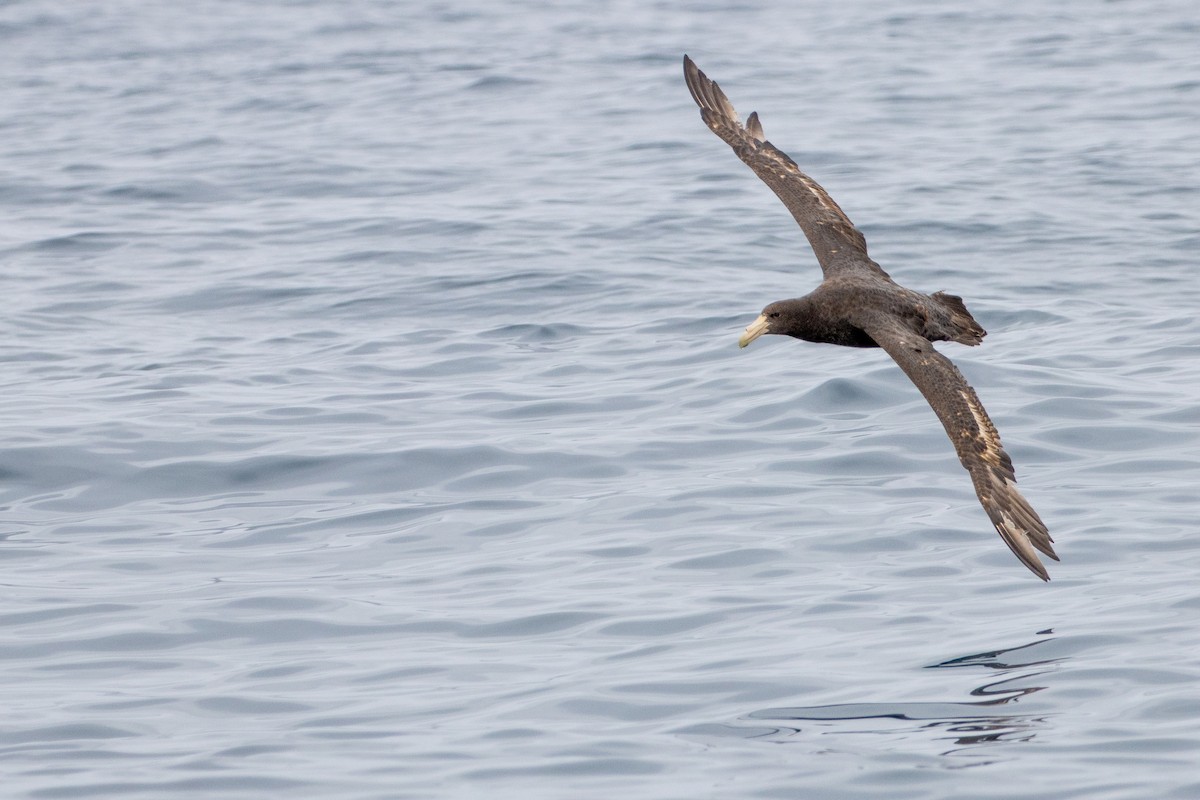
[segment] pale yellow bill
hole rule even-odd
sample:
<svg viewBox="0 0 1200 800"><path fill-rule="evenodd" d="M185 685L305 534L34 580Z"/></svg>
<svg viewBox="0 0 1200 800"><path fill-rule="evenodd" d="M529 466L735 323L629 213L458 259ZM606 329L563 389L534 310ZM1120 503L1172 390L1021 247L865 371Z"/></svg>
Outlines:
<svg viewBox="0 0 1200 800"><path fill-rule="evenodd" d="M747 327L738 341L739 347L744 348L767 331L769 323L768 318L764 315L760 315L752 324Z"/></svg>

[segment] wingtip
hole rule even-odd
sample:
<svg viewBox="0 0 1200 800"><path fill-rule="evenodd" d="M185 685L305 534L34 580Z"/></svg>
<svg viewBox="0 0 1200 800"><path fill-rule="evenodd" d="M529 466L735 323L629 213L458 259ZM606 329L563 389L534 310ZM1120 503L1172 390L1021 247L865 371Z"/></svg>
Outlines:
<svg viewBox="0 0 1200 800"><path fill-rule="evenodd" d="M1030 565L1030 569L1041 579L1045 582L1049 582L1051 578L1045 567L1038 561L1035 569L1034 565Z"/></svg>
<svg viewBox="0 0 1200 800"><path fill-rule="evenodd" d="M1013 551L1020 561L1025 566L1038 577L1044 581L1049 581L1050 577L1048 572L1045 567L1037 556L1031 552L1021 552L1021 549L1014 546Z"/></svg>
<svg viewBox="0 0 1200 800"><path fill-rule="evenodd" d="M708 104L705 94L705 77L694 62L688 55L684 53L683 62L683 71L686 84L693 99L703 112Z"/></svg>
<svg viewBox="0 0 1200 800"><path fill-rule="evenodd" d="M995 527L1004 542L1023 565L1044 581L1050 581L1050 575L1039 558L1035 549L1035 540L1030 531L1020 528L1007 513L1002 511L1000 515L1000 521L995 523ZM1052 556L1057 561L1057 556Z"/></svg>
<svg viewBox="0 0 1200 800"><path fill-rule="evenodd" d="M1033 553L1031 547L1028 551L1007 539L1006 543L1021 562L1025 566L1039 578L1045 582L1049 582L1051 579L1047 570L1035 553Z"/></svg>

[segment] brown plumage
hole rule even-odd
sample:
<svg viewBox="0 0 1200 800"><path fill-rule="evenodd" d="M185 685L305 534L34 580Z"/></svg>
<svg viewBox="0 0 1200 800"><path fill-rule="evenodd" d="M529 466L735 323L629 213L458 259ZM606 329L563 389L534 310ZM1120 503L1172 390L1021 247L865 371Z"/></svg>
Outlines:
<svg viewBox="0 0 1200 800"><path fill-rule="evenodd" d="M685 80L706 124L779 196L808 238L825 278L808 296L769 304L738 341L742 348L763 334L782 334L813 342L859 347L880 347L891 356L922 393L942 423L972 481L978 498L1002 539L1022 563L1045 581L1050 578L1036 551L1058 561L1047 528L1025 498L1018 492L1013 464L979 398L952 362L933 348L931 341L951 341L974 346L987 334L957 296L936 292L929 296L898 285L868 256L865 238L823 188L800 170L793 160L766 140L756 112L743 124L723 91L684 55Z"/></svg>

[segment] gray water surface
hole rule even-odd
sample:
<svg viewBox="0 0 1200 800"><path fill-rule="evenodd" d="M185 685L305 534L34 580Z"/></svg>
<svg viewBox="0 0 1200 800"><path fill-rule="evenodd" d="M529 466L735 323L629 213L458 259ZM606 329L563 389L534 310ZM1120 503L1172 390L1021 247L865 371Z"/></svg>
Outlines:
<svg viewBox="0 0 1200 800"><path fill-rule="evenodd" d="M1188 3L718 3L53 2L29 0L0 5L0 284L2 576L0 768L8 797L598 798L1054 798L1200 798L1200 402L1200 190L1200 21ZM766 338L740 353L735 339L766 302L809 292L820 273L801 233L775 198L702 123L681 78L685 51L725 88L743 115L759 110L767 135L823 184L866 234L874 258L905 286L961 294L990 334L980 349L944 345L985 401L1062 558L1043 585L1014 559L993 531L934 414L885 354Z"/></svg>

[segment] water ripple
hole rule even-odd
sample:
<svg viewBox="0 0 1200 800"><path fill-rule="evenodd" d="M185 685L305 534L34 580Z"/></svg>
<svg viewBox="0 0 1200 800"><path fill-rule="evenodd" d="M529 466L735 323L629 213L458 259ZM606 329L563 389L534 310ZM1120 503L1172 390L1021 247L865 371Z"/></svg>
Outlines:
<svg viewBox="0 0 1200 800"><path fill-rule="evenodd" d="M0 8L5 123L0 262L5 288L0 479L5 724L0 739L6 793L15 797L197 797L428 798L485 793L527 797L1083 798L1196 798L1199 545L1195 536L1200 331L1195 265L1196 25L1186 4L1131 0L1092 11L1017 1L991 11L959 2L935 7L717 4L689 15L652 5L446 5L237 3L207 6L25 2ZM866 233L873 257L906 286L961 294L990 334L981 348L942 346L978 390L1062 556L1047 586L1028 575L997 538L935 415L886 354L768 338L741 352L736 336L766 302L808 292L820 271L785 209L701 123L678 73L685 48L824 186Z"/></svg>

